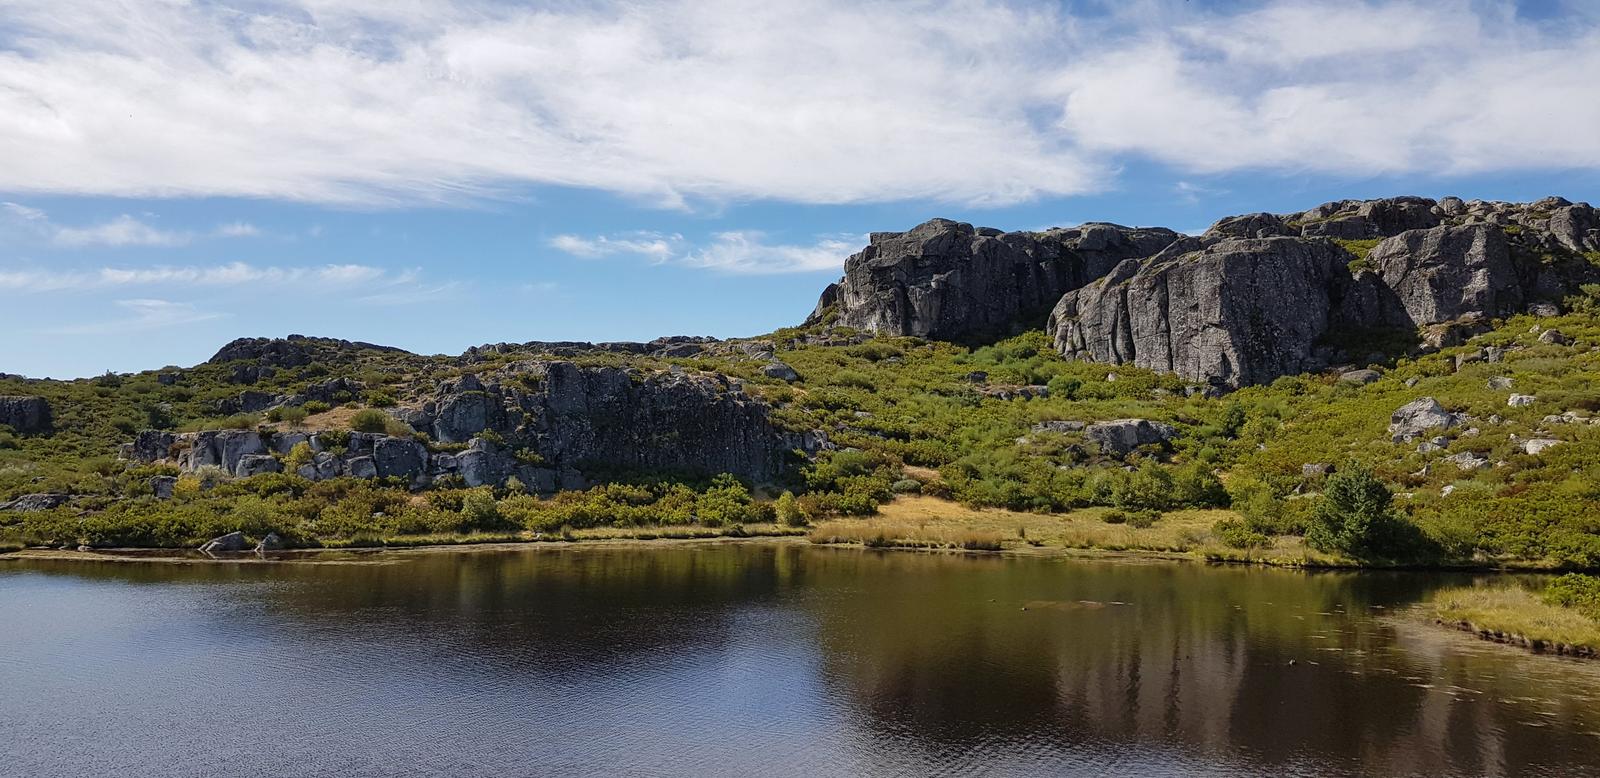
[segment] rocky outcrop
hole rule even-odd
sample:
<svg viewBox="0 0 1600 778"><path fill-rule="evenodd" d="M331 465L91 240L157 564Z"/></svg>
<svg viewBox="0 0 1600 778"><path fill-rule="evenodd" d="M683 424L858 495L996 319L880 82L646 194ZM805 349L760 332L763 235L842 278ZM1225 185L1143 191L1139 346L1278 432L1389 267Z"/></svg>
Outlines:
<svg viewBox="0 0 1600 778"><path fill-rule="evenodd" d="M1480 225L1459 227L1445 226L1403 232L1378 244L1366 258L1393 294L1397 308L1386 313L1387 321L1425 325L1455 320L1471 314L1487 317L1498 317L1518 311L1524 302L1523 289L1512 263L1504 232L1497 228Z"/></svg>
<svg viewBox="0 0 1600 778"><path fill-rule="evenodd" d="M468 375L442 382L433 398L398 416L442 442L464 442L491 432L511 450L524 450L557 473L613 471L731 473L755 481L769 480L783 471L789 451L812 445L805 437L779 433L769 422L766 402L749 395L725 376L676 370L652 372L610 367L579 367L570 362L535 360L516 363L483 377ZM494 459L492 451L478 451L469 460ZM462 465L477 472L478 464Z"/></svg>
<svg viewBox="0 0 1600 778"><path fill-rule="evenodd" d="M846 260L843 280L826 290L808 324L828 322L882 334L905 335L966 342L997 338L1027 327L1037 327L1061 295L1107 273L1122 260L1151 256L1179 237L1171 230L1130 228L1109 224L1087 224L1073 229L1010 233L937 218L905 232L871 234L869 246Z"/></svg>
<svg viewBox="0 0 1600 778"><path fill-rule="evenodd" d="M1408 443L1424 436L1427 432L1437 429L1448 429L1458 426L1463 418L1457 414L1446 411L1434 397L1422 397L1403 406L1393 412L1388 430L1394 442L1401 443Z"/></svg>
<svg viewBox="0 0 1600 778"><path fill-rule="evenodd" d="M1085 438L1098 444L1102 453L1122 457L1143 446L1166 443L1176 435L1176 431L1171 425L1142 419L1120 419L1090 424L1083 429Z"/></svg>
<svg viewBox="0 0 1600 778"><path fill-rule="evenodd" d="M0 396L0 424L22 434L34 434L49 431L51 424L51 410L47 400L38 396Z"/></svg>
<svg viewBox="0 0 1600 778"><path fill-rule="evenodd" d="M66 494L52 493L37 493L23 495L7 502L0 502L0 511L10 511L23 512L48 510L68 504L71 500L71 496Z"/></svg>
<svg viewBox="0 0 1600 778"><path fill-rule="evenodd" d="M290 335L285 338L241 338L224 345L207 363L212 364L246 361L262 367L289 368L309 365L313 360L341 356L348 356L360 351L373 351L404 355L410 353L398 348L337 339L308 337L301 335Z"/></svg>
<svg viewBox="0 0 1600 778"><path fill-rule="evenodd" d="M1231 387L1269 381L1279 376L1324 367L1327 357L1316 352L1318 342L1341 317L1341 301L1353 284L1345 268L1350 256L1332 243L1284 238L1206 240L1184 239L1146 262L1126 261L1101 280L1065 295L1052 312L1047 327L1059 351L1068 357L1117 364L1129 364Z"/></svg>
<svg viewBox="0 0 1600 778"><path fill-rule="evenodd" d="M780 432L768 418L770 407L725 376L681 370L649 371L604 367L581 367L566 361L533 360L513 363L483 375L465 374L440 381L426 400L391 412L440 444L435 452L414 437L356 432L264 432L256 430L225 430L188 433L145 431L124 448L124 456L132 461L170 463L189 473L214 467L235 478L288 471L312 481L338 477L398 479L418 488L442 477L458 477L468 485L502 484L514 477L535 492L585 487L594 477L616 473L681 473L707 475L728 472L752 481L770 481L784 471L793 450L816 450L824 440L819 436Z"/></svg>
<svg viewBox="0 0 1600 778"><path fill-rule="evenodd" d="M198 550L206 554L240 552L249 548L249 544L242 532L235 531L212 539L201 545Z"/></svg>
<svg viewBox="0 0 1600 778"><path fill-rule="evenodd" d="M231 476L243 478L286 471L285 459L302 444L311 452L310 462L297 463L293 473L312 481L344 476L360 478L396 477L418 487L454 468L436 467L427 448L410 437L393 437L376 433L321 433L287 432L265 438L261 432L246 430L226 430L189 433L144 431L122 451L125 458L139 463L170 463L185 472L197 472L214 467ZM170 497L171 483L163 488Z"/></svg>
<svg viewBox="0 0 1600 778"><path fill-rule="evenodd" d="M1298 214L1251 214L1219 220L1201 239L1182 238L1151 258L1122 264L1104 278L1062 296L1046 325L1060 351L1070 357L1112 363L1129 363L1221 386L1236 387L1367 357L1334 350L1333 337L1356 329L1414 330L1423 345L1435 349L1458 344L1491 328L1491 320L1531 309L1544 310L1582 284L1600 280L1600 268L1583 253L1600 244L1600 219L1591 207L1552 197L1526 205L1400 197L1377 200L1332 202ZM1360 261L1339 243L1350 240L1379 240Z"/></svg>
<svg viewBox="0 0 1600 778"><path fill-rule="evenodd" d="M563 358L602 354L615 354L674 358L695 357L707 351L716 351L724 345L736 347L744 344L736 341L722 341L714 337L681 335L661 337L647 342L620 341L608 342L561 341L532 341L521 343L499 343L470 347L458 361L464 366L478 364L507 354L536 355Z"/></svg>
<svg viewBox="0 0 1600 778"><path fill-rule="evenodd" d="M173 497L178 478L171 476L155 476L148 479L147 484L151 490L153 496L158 500L167 500Z"/></svg>

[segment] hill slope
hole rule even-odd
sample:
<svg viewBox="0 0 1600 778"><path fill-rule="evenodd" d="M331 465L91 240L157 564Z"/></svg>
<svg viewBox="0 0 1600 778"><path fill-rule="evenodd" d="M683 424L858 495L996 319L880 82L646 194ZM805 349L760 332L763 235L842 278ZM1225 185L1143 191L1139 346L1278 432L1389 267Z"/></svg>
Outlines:
<svg viewBox="0 0 1600 778"><path fill-rule="evenodd" d="M1551 200L1519 207L1400 199L1331 205L1305 214L1225 218L1203 238L1101 225L1024 237L947 222L875 239L868 261L856 258L806 326L741 341L677 338L644 343L488 344L458 356L425 356L368 344L300 337L234 341L205 364L69 382L0 377L0 535L19 543L182 546L236 530L307 546L427 535L810 522L871 513L898 494L917 492L975 505L1046 514L1102 506L1137 525L1178 509L1232 507L1214 527L1169 533L1166 543L1248 557L1317 545L1306 559L1383 563L1505 562L1600 567L1600 397L1593 388L1600 355L1600 286L1592 286L1593 209ZM1024 272L1063 280L1050 289L1000 280ZM933 321L942 340L897 333ZM1344 498L1385 493L1371 512Z"/></svg>

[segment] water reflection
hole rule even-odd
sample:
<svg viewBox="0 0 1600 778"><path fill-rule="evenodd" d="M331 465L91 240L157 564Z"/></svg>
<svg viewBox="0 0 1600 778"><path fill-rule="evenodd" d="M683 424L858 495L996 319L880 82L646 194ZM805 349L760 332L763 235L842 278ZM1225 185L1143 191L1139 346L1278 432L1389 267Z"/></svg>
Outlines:
<svg viewBox="0 0 1600 778"><path fill-rule="evenodd" d="M210 773L833 774L1034 773L1184 775L1593 775L1600 764L1600 674L1592 664L1528 655L1433 628L1400 611L1460 577L1412 574L1312 574L1262 569L916 554L750 544L733 546L548 550L380 556L381 563L309 566L10 563L0 573L0 680L12 692L0 704L0 736L25 774ZM250 768L193 757L195 751L250 754Z"/></svg>

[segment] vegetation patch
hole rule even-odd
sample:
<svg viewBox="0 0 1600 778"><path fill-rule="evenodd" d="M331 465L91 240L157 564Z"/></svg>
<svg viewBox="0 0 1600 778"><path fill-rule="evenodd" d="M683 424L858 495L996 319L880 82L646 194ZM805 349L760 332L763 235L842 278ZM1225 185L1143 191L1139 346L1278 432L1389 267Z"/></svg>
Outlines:
<svg viewBox="0 0 1600 778"><path fill-rule="evenodd" d="M1485 639L1525 646L1537 651L1576 655L1593 656L1600 650L1600 622L1580 609L1551 603L1549 598L1524 588L1503 586L1481 586L1443 590L1431 600L1434 616L1440 623L1475 633Z"/></svg>

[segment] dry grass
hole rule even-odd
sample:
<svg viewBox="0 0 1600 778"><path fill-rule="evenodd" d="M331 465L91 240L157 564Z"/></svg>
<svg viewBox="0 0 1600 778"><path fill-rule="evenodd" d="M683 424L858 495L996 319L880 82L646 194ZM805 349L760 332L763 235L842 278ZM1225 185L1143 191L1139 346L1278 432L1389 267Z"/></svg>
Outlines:
<svg viewBox="0 0 1600 778"><path fill-rule="evenodd" d="M322 545L327 548L444 546L511 543L707 539L725 537L784 537L804 534L804 530L772 523L759 523L733 527L709 527L693 525L623 527L597 527L558 532L536 533L528 531L494 532L461 534L445 533L387 536L362 536L341 540L323 540Z"/></svg>
<svg viewBox="0 0 1600 778"><path fill-rule="evenodd" d="M876 521L841 520L821 523L806 536L811 542L820 544L859 543L869 547L938 548L997 551L1003 549L1006 537L998 532L957 527L899 524Z"/></svg>
<svg viewBox="0 0 1600 778"><path fill-rule="evenodd" d="M881 506L878 515L869 518L828 521L808 536L815 542L867 543L877 539L882 545L947 546L963 532L999 537L1003 548L1016 549L1035 547L1190 554L1212 560L1287 565L1326 565L1336 560L1306 548L1301 537L1277 537L1269 548L1237 549L1223 545L1211 530L1218 519L1239 517L1234 511L1190 509L1165 513L1152 527L1140 528L1103 521L1112 508L1087 508L1066 513L1040 514L989 508L971 508L949 500L908 494Z"/></svg>
<svg viewBox="0 0 1600 778"><path fill-rule="evenodd" d="M278 423L265 425L280 431L292 431L315 432L348 430L353 416L365 408L352 405L342 405L321 413L310 415L297 426L292 426L286 423Z"/></svg>
<svg viewBox="0 0 1600 778"><path fill-rule="evenodd" d="M1031 541L1047 545L1077 548L1136 549L1167 551L1190 551L1218 544L1211 533L1211 527L1218 519L1236 515L1229 511L1207 510L1184 510L1167 513L1151 527L1141 529L1122 524L1108 524L1103 519L1112 509L1090 508L1065 513L1039 514L988 508L971 508L951 501L922 496L903 496L880 507L880 515L865 521L899 525L940 528L952 527L998 533L1018 542Z"/></svg>
<svg viewBox="0 0 1600 778"><path fill-rule="evenodd" d="M1488 630L1522 637L1530 640L1600 649L1600 622L1571 609L1545 604L1535 593L1519 588L1497 587L1469 587L1444 590L1435 595L1431 602L1436 617L1447 623L1468 622L1477 630Z"/></svg>

